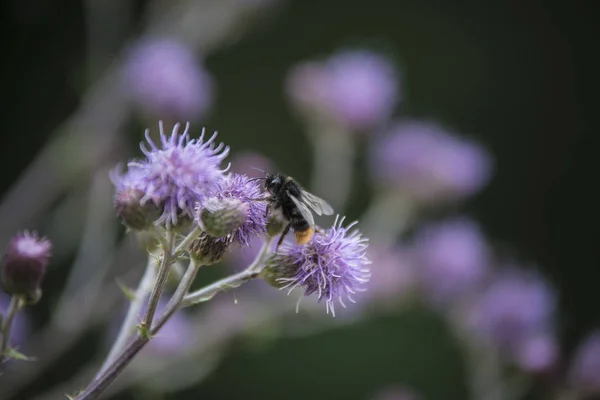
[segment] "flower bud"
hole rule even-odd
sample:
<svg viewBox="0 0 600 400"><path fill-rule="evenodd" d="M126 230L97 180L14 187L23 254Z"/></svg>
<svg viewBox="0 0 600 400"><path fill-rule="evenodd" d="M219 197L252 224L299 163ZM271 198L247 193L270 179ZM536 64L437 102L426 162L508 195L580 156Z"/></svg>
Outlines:
<svg viewBox="0 0 600 400"><path fill-rule="evenodd" d="M211 197L204 202L202 207L199 211L199 218L202 223L205 232L209 235L215 237L222 237L226 236L242 226L247 217L248 209L248 205L237 198L229 198L219 199L215 197Z"/></svg>
<svg viewBox="0 0 600 400"><path fill-rule="evenodd" d="M298 266L293 263L293 261L285 257L276 254L272 254L265 262L265 266L261 272L260 276L271 286L280 289L290 284L285 278L293 278L297 272Z"/></svg>
<svg viewBox="0 0 600 400"><path fill-rule="evenodd" d="M203 265L211 265L220 261L223 257L231 241L229 237L223 238L215 238L203 232L191 245L189 251L190 257L194 259L199 263Z"/></svg>
<svg viewBox="0 0 600 400"><path fill-rule="evenodd" d="M142 205L141 200L144 195L142 191L131 187L125 187L116 193L114 204L118 216L127 227L133 230L145 230L153 226L154 221L158 219L160 215L160 210L154 203L150 201Z"/></svg>
<svg viewBox="0 0 600 400"><path fill-rule="evenodd" d="M15 295L25 296L29 302L37 302L41 296L41 290L40 288L50 256L51 245L50 241L44 238L38 238L35 233L24 232L12 238L7 247L1 266L1 272L0 276L4 289L8 294Z"/></svg>

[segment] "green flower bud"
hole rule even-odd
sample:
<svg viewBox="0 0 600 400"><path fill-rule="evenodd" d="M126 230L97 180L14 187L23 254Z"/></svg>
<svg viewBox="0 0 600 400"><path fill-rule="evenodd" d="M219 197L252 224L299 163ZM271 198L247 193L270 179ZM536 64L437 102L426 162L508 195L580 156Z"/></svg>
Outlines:
<svg viewBox="0 0 600 400"><path fill-rule="evenodd" d="M235 198L229 198L219 199L214 197L206 200L203 204L203 208L199 210L199 218L202 224L204 231L211 236L216 237L223 237L233 232L240 227L246 221L248 210L248 205L240 200Z"/></svg>
<svg viewBox="0 0 600 400"><path fill-rule="evenodd" d="M159 208L152 201L148 201L143 206L140 202L143 196L143 192L131 187L126 187L117 192L114 201L114 206L118 216L127 227L133 230L145 230L150 228L158 218L161 212Z"/></svg>
<svg viewBox="0 0 600 400"><path fill-rule="evenodd" d="M195 259L199 264L206 265L211 265L220 261L223 257L231 241L229 237L221 238L217 238L209 235L203 232L191 245L189 249L189 253L190 257Z"/></svg>

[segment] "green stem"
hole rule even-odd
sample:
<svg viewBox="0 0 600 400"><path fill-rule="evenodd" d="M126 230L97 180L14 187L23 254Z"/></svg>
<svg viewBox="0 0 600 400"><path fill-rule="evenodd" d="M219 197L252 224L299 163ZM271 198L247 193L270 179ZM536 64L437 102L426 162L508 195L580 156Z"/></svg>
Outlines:
<svg viewBox="0 0 600 400"><path fill-rule="evenodd" d="M103 393L106 389L119 375L135 356L151 339L178 309L181 305L183 299L194 279L200 266L192 260L187 270L176 291L164 310L150 330L150 335L138 335L129 344L120 355L106 370L106 372L96 379L86 388L84 392L77 396L76 400L90 400L95 399Z"/></svg>
<svg viewBox="0 0 600 400"><path fill-rule="evenodd" d="M202 232L203 232L201 228L196 226L184 239L175 249L173 253L176 257L177 256L182 252L186 250L194 240L198 238Z"/></svg>
<svg viewBox="0 0 600 400"><path fill-rule="evenodd" d="M106 370L116 359L123 350L127 343L128 339L134 331L140 311L152 287L155 277L155 273L156 265L154 255L149 254L148 260L144 274L141 279L137 289L135 293L135 297L131 300L127 314L120 329L118 336L111 349L105 361L96 376L97 377L103 374Z"/></svg>
<svg viewBox="0 0 600 400"><path fill-rule="evenodd" d="M273 239L269 237L265 237L265 240L261 249L252 263L243 271L237 274L224 278L194 292L184 295L182 306L184 307L188 306L209 300L217 293L222 290L239 287L245 282L258 276L262 269L265 258L269 251L270 245Z"/></svg>
<svg viewBox="0 0 600 400"><path fill-rule="evenodd" d="M161 296L168 277L171 264L173 244L174 240L174 233L170 230L167 234L167 244L163 250L163 255L157 278L149 298L144 318L142 322L143 327L150 328Z"/></svg>
<svg viewBox="0 0 600 400"><path fill-rule="evenodd" d="M394 243L398 236L405 232L412 222L416 219L418 210L416 208L414 202L404 196L391 192L383 191L376 194L369 207L361 219L363 230L373 243L377 243L383 246Z"/></svg>
<svg viewBox="0 0 600 400"><path fill-rule="evenodd" d="M22 298L16 295L12 295L9 307L4 317L0 333L2 337L0 344L0 365L4 360L6 355L5 353L8 347L10 334L13 320L20 307L22 306Z"/></svg>
<svg viewBox="0 0 600 400"><path fill-rule="evenodd" d="M349 132L345 132L343 128L331 122L321 120L314 123L308 128L311 141L313 145L313 164L311 182L311 191L327 200L337 211L343 211L350 195L352 183L353 164L355 156L355 139Z"/></svg>

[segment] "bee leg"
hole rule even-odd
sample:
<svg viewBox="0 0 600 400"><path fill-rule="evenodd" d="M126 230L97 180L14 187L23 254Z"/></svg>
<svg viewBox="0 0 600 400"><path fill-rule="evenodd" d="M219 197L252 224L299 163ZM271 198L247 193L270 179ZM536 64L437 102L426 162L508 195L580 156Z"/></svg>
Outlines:
<svg viewBox="0 0 600 400"><path fill-rule="evenodd" d="M275 249L275 253L276 253L278 248L282 243L285 237L289 231L291 227L291 221L284 229L282 233L281 234Z"/></svg>

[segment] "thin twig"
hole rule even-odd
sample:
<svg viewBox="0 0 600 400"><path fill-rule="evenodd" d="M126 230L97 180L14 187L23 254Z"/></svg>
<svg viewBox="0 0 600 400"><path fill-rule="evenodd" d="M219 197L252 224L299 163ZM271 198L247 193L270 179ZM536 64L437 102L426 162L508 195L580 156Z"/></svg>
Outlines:
<svg viewBox="0 0 600 400"><path fill-rule="evenodd" d="M2 364L7 356L6 352L8 348L11 329L13 320L16 314L22 305L22 298L17 295L13 295L11 298L10 304L5 316L4 315L2 326L0 330L0 334L2 337L0 344L0 365Z"/></svg>
<svg viewBox="0 0 600 400"><path fill-rule="evenodd" d="M126 316L120 329L118 336L109 353L98 374L99 375L105 372L109 365L113 363L118 356L123 350L127 343L127 340L134 331L138 316L151 288L155 278L156 261L154 255L149 254L146 269L132 300L130 301L130 305Z"/></svg>
<svg viewBox="0 0 600 400"><path fill-rule="evenodd" d="M179 308L185 294L189 289L195 277L199 267L192 259L187 271L173 296L156 322L149 331L150 335L138 334L132 342L128 345L120 356L107 368L106 372L93 381L84 392L75 399L79 400L91 400L97 398L116 378L131 361L139 351L140 351Z"/></svg>
<svg viewBox="0 0 600 400"><path fill-rule="evenodd" d="M167 231L167 245L163 250L163 254L156 281L150 295L145 315L141 325L148 329L152 326L154 315L164 288L164 286L167 280L172 262L172 252L175 234L171 231Z"/></svg>

